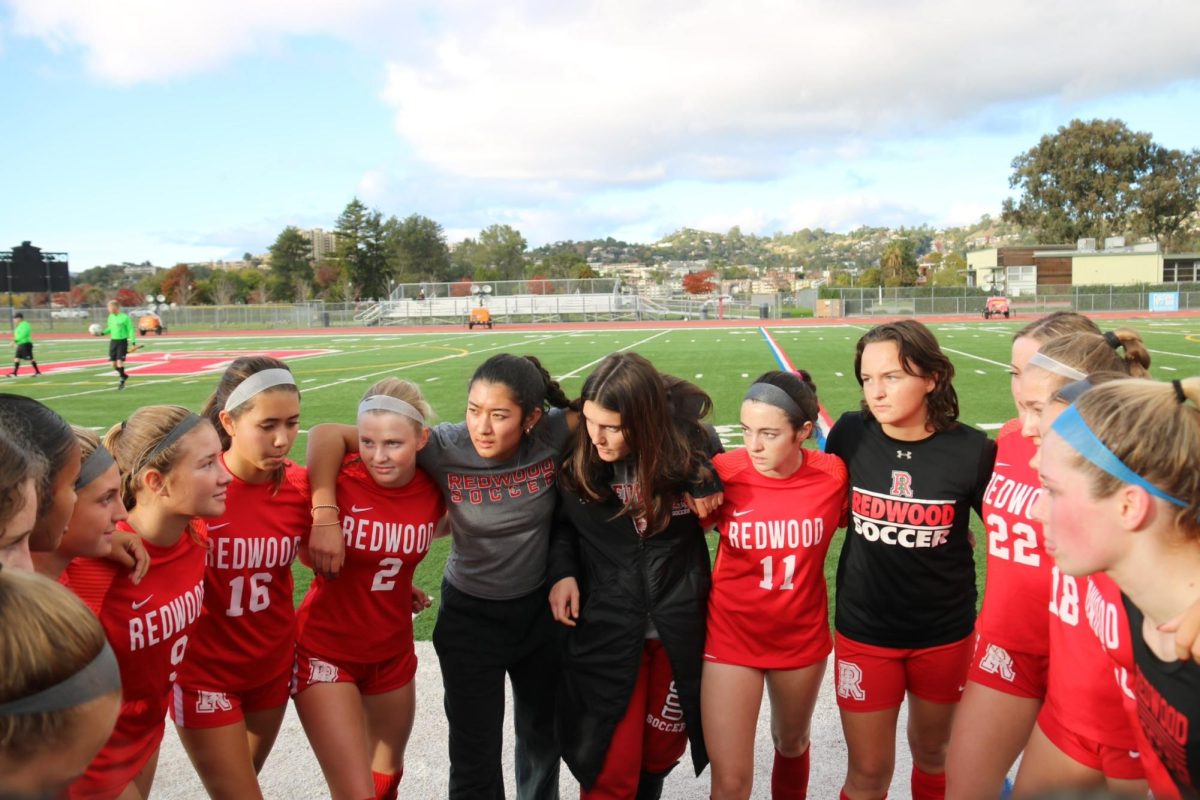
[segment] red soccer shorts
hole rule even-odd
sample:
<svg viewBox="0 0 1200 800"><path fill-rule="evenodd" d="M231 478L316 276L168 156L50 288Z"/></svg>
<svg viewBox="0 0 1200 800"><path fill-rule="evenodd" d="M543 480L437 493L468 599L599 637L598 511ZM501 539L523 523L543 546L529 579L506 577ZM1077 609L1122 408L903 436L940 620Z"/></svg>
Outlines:
<svg viewBox="0 0 1200 800"><path fill-rule="evenodd" d="M1146 777L1139 753L1126 748L1109 745L1073 732L1062 722L1050 704L1044 704L1037 720L1037 725L1051 742L1061 751L1075 761L1110 778L1126 780L1137 780Z"/></svg>
<svg viewBox="0 0 1200 800"><path fill-rule="evenodd" d="M974 654L968 674L969 680L1005 694L1041 700L1046 695L1049 661L1048 656L1021 652L1003 648L987 640L981 635L977 635Z"/></svg>
<svg viewBox="0 0 1200 800"><path fill-rule="evenodd" d="M637 681L624 716L615 728L602 768L591 790L581 789L580 800L618 800L635 797L641 772L663 773L669 770L685 752L688 738L682 710L674 686L673 675L666 651L659 639L646 639Z"/></svg>
<svg viewBox="0 0 1200 800"><path fill-rule="evenodd" d="M899 706L908 692L926 701L940 703L958 703L965 686L966 674L971 660L973 635L949 644L926 648L906 649L881 647L856 642L836 633L835 638L836 683L838 707L848 711L864 712L880 710Z"/></svg>
<svg viewBox="0 0 1200 800"><path fill-rule="evenodd" d="M216 728L241 722L247 714L278 707L286 704L288 698L292 673L290 668L264 684L244 692L230 692L181 686L178 682L173 686L170 708L171 716L177 726L185 728Z"/></svg>
<svg viewBox="0 0 1200 800"><path fill-rule="evenodd" d="M414 678L417 666L415 651L411 649L397 657L377 662L365 663L331 659L311 651L297 643L295 662L292 675L291 695L295 696L311 686L323 683L354 683L363 695L381 694L404 687Z"/></svg>

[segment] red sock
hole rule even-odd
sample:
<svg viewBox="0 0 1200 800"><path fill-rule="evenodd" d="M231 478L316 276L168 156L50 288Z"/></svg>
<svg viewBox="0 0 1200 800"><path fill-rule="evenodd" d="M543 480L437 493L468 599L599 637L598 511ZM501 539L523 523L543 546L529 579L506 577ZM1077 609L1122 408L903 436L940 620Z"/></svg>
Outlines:
<svg viewBox="0 0 1200 800"><path fill-rule="evenodd" d="M375 789L375 800L397 800L398 796L398 788L404 771L393 774L386 774L373 771L372 773Z"/></svg>
<svg viewBox="0 0 1200 800"><path fill-rule="evenodd" d="M944 800L946 781L944 773L936 774L925 773L914 765L911 776L911 788L913 800Z"/></svg>
<svg viewBox="0 0 1200 800"><path fill-rule="evenodd" d="M851 800L844 790L840 790L839 800ZM887 796L886 791L880 800L886 800Z"/></svg>
<svg viewBox="0 0 1200 800"><path fill-rule="evenodd" d="M806 800L809 777L811 744L801 755L794 757L785 757L777 749L775 753L771 779L771 800Z"/></svg>

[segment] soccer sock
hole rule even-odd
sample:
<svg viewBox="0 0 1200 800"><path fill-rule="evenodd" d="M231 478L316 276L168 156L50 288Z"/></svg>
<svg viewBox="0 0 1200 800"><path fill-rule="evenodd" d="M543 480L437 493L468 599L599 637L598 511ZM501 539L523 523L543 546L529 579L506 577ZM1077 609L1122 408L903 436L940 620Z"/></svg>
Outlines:
<svg viewBox="0 0 1200 800"><path fill-rule="evenodd" d="M911 776L911 790L913 800L944 800L946 782L944 773L936 774L927 773L913 766Z"/></svg>
<svg viewBox="0 0 1200 800"><path fill-rule="evenodd" d="M844 790L840 790L839 800L851 800ZM886 800L887 796L886 791L880 800Z"/></svg>
<svg viewBox="0 0 1200 800"><path fill-rule="evenodd" d="M403 773L403 769L399 772L394 774L388 774L372 771L372 775L375 789L375 800L397 800L398 796L398 789Z"/></svg>
<svg viewBox="0 0 1200 800"><path fill-rule="evenodd" d="M806 800L809 779L811 744L801 755L794 757L785 757L777 749L775 753L771 779L771 800Z"/></svg>
<svg viewBox="0 0 1200 800"><path fill-rule="evenodd" d="M20 363L18 360L18 362L14 362L14 367L12 373L15 377L19 371Z"/></svg>
<svg viewBox="0 0 1200 800"><path fill-rule="evenodd" d="M117 366L116 370L123 381L127 379L127 375L123 366Z"/></svg>
<svg viewBox="0 0 1200 800"><path fill-rule="evenodd" d="M40 374L40 369L36 361L31 361L32 365L35 371L35 374Z"/></svg>

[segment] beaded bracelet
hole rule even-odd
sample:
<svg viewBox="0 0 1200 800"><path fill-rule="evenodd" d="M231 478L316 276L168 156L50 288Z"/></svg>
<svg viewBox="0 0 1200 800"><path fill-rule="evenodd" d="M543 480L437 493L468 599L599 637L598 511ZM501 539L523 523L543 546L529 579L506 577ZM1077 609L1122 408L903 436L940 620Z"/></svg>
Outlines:
<svg viewBox="0 0 1200 800"><path fill-rule="evenodd" d="M336 513L340 514L340 508L335 504L319 504L312 507L310 513L315 516L316 511L320 509L333 509Z"/></svg>
<svg viewBox="0 0 1200 800"><path fill-rule="evenodd" d="M312 523L311 527L336 526L340 526L342 523L335 521L334 522L318 523Z"/></svg>

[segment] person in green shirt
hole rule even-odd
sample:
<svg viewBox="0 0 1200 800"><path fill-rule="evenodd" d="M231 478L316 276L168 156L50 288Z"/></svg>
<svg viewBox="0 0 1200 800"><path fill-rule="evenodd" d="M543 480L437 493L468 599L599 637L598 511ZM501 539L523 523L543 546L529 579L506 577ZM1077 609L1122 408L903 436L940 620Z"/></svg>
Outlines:
<svg viewBox="0 0 1200 800"><path fill-rule="evenodd" d="M110 334L109 352L108 356L120 378L117 389L124 389L128 377L124 368L124 363L130 348L135 344L135 327L129 315L122 311L119 304L115 299L108 302L109 315L105 327L99 335Z"/></svg>
<svg viewBox="0 0 1200 800"><path fill-rule="evenodd" d="M40 375L41 373L33 354L33 345L31 324L24 319L23 313L17 312L13 317L16 324L13 331L13 340L15 347L14 367L7 377L16 377L22 360L29 360L32 364L36 375Z"/></svg>

